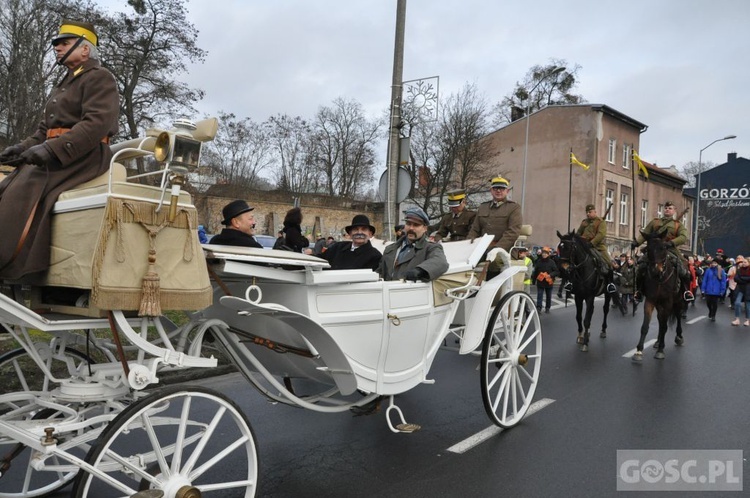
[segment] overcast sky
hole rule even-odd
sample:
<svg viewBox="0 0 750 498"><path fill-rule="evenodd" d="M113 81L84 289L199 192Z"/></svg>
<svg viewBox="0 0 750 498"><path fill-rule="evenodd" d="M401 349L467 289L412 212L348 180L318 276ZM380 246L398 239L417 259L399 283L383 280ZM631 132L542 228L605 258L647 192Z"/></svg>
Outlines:
<svg viewBox="0 0 750 498"><path fill-rule="evenodd" d="M750 0L541 0L531 1L473 0L407 0L403 80L439 75L442 96L459 91L466 82L474 83L492 105L507 95L533 65L547 63L553 58L580 65L578 93L591 103L605 104L649 126L641 138L640 157L664 167L698 161L700 149L717 139L733 133L738 139L716 143L703 153L704 162L724 163L729 151L750 158ZM360 101L371 117L380 116L388 106L393 64L396 0L189 0L190 18L199 31L198 45L209 52L205 64L191 68L187 82L206 91L205 100L197 105L202 113L213 114L221 110L261 122L278 112L311 119L318 108L341 96Z"/></svg>

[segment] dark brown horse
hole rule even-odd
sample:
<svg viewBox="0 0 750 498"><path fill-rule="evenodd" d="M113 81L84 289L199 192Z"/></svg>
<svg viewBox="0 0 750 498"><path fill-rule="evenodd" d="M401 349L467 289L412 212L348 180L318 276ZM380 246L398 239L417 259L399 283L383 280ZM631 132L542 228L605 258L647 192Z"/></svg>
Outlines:
<svg viewBox="0 0 750 498"><path fill-rule="evenodd" d="M610 301L614 299L614 304L622 309L617 294L610 294L605 292L607 283L598 266L591 252L591 244L574 232L562 235L558 230L557 234L560 239L558 250L559 255L558 264L564 277L572 283L573 291L576 307L576 318L578 326L578 333L577 342L582 352L588 352L589 330L594 310L594 298L604 293L604 313L600 337L606 338L607 318L610 306ZM584 302L586 306L586 313L582 320L582 313Z"/></svg>
<svg viewBox="0 0 750 498"><path fill-rule="evenodd" d="M658 359L664 359L665 337L669 324L676 322L676 333L675 342L678 346L683 344L681 317L684 304L681 297L681 282L679 276L678 262L673 257L669 257L669 252L664 239L665 233L661 232L643 235L647 242L645 253L647 267L642 288L645 301L644 306L644 315L640 338L636 348L636 352L632 358L636 362L642 361L644 341L648 331L652 313L656 309L659 326L658 337L655 347L657 351L654 357Z"/></svg>

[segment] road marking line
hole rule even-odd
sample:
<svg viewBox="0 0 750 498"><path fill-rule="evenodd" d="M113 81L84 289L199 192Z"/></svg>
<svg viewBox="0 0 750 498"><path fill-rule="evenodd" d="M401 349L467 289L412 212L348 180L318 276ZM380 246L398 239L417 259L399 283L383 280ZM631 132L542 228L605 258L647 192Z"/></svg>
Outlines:
<svg viewBox="0 0 750 498"><path fill-rule="evenodd" d="M447 451L458 454L462 454L485 441L495 436L503 431L503 428L493 425L462 441L448 448ZM555 400L547 398L544 398L531 404L524 418L525 418L553 403Z"/></svg>
<svg viewBox="0 0 750 498"><path fill-rule="evenodd" d="M707 316L703 315L702 315L688 321L686 321L686 324L691 324L695 323L699 321L707 318Z"/></svg>
<svg viewBox="0 0 750 498"><path fill-rule="evenodd" d="M654 338L644 343L644 350L649 347L653 345L656 341L658 339ZM638 349L634 348L623 355L622 357L626 358L631 357L634 355L637 350Z"/></svg>

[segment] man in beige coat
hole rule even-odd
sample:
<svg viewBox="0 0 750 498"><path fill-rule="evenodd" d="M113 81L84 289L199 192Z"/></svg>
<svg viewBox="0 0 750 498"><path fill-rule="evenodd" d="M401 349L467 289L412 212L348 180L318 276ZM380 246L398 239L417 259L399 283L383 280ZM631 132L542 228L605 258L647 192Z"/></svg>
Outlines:
<svg viewBox="0 0 750 498"><path fill-rule="evenodd" d="M65 20L52 43L58 64L67 67L66 75L52 90L36 133L18 144L8 147L0 153L0 163L11 162L20 165L0 185L0 218L3 224L3 236L0 240L0 278L16 280L26 276L31 282L50 266L50 234L51 212L59 194L104 173L109 167L112 154L109 147L109 140L118 130L119 98L116 82L112 74L99 64L97 47L98 37L92 24Z"/></svg>

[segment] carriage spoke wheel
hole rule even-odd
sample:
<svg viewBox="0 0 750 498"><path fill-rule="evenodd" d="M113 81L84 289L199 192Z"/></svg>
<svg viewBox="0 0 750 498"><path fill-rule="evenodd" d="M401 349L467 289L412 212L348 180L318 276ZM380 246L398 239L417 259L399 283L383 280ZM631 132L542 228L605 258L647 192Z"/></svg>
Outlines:
<svg viewBox="0 0 750 498"><path fill-rule="evenodd" d="M0 466L10 465L2 473L3 478L0 482L0 498L12 498L19 497L30 498L49 494L67 485L75 476L77 472L69 471L38 471L31 466L32 450L18 443L4 438L0 442L0 459L8 459L0 462ZM0 356L0 395L16 392L46 392L57 386L46 378L28 353L22 347L10 351ZM49 347L39 344L37 348L38 353L52 373L59 378L69 378L69 372L82 363L91 362L86 355L72 348L65 348L61 356L55 357ZM60 415L55 411L34 406L33 397L17 401L3 401L0 405L0 418L7 420L16 419L7 414L12 412L19 413L20 419L49 419L53 420ZM49 460L50 464L56 465L65 464L59 458L54 457Z"/></svg>
<svg viewBox="0 0 750 498"><path fill-rule="evenodd" d="M534 303L528 294L521 291L512 291L502 297L490 318L483 343L481 369L482 396L486 412L495 425L506 428L516 425L528 411L538 382L541 364L542 344L541 327L538 313Z"/></svg>
<svg viewBox="0 0 750 498"><path fill-rule="evenodd" d="M234 402L222 394L207 388L197 387L170 386L159 390L129 406L110 423L87 455L85 462L96 468L95 472L81 471L76 479L72 497L123 497L206 498L216 496L253 497L257 489L258 460L255 436L247 419Z"/></svg>

